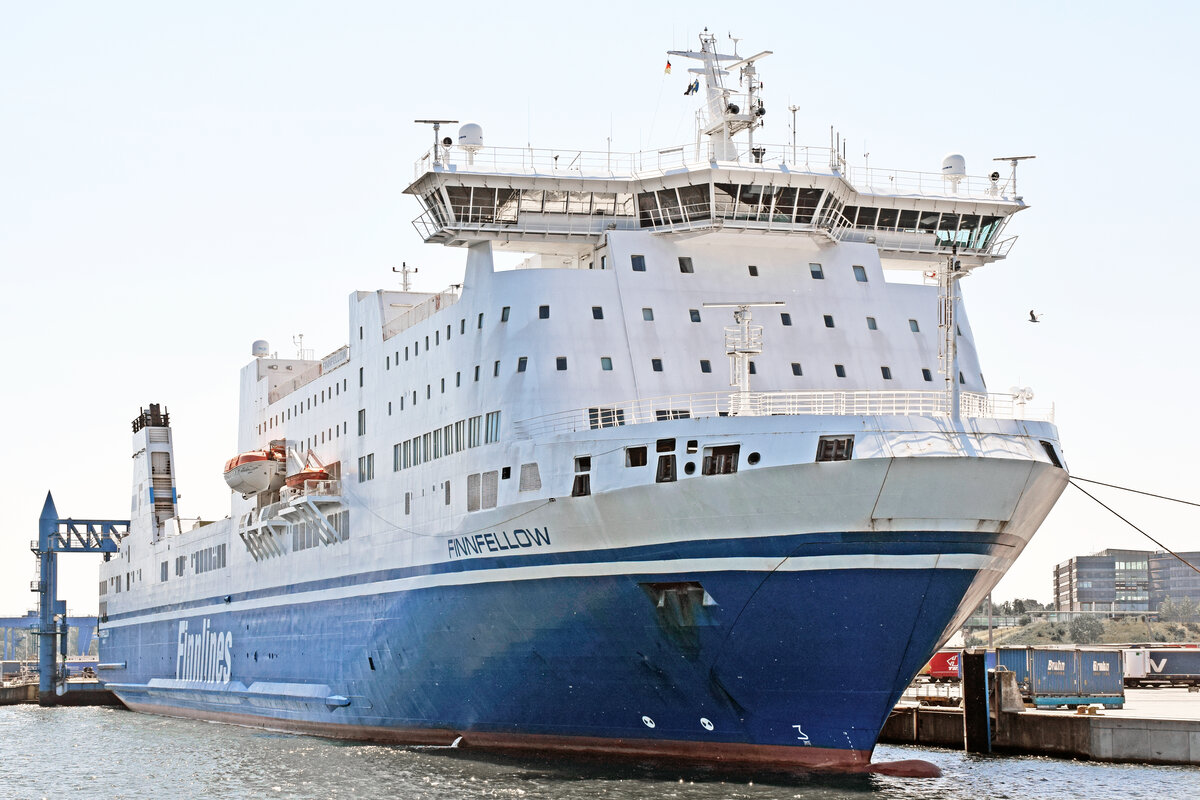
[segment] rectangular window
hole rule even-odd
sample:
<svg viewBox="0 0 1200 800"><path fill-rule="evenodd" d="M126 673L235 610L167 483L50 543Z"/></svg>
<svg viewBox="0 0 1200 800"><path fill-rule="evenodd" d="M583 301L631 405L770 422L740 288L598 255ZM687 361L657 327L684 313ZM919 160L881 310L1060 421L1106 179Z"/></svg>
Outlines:
<svg viewBox="0 0 1200 800"><path fill-rule="evenodd" d="M659 455L655 479L657 483L672 482L676 481L676 457L673 453L668 455Z"/></svg>
<svg viewBox="0 0 1200 800"><path fill-rule="evenodd" d="M692 258L688 257L679 257L678 260L681 273L690 274L694 273Z"/></svg>
<svg viewBox="0 0 1200 800"><path fill-rule="evenodd" d="M403 449L401 443L396 443L393 448L393 471L400 471L403 467L403 458L402 460Z"/></svg>
<svg viewBox="0 0 1200 800"><path fill-rule="evenodd" d="M625 451L626 459L625 467L639 467L647 465L647 448L644 446L627 447Z"/></svg>
<svg viewBox="0 0 1200 800"><path fill-rule="evenodd" d="M539 319L550 319L550 305L540 305L539 308Z"/></svg>
<svg viewBox="0 0 1200 800"><path fill-rule="evenodd" d="M474 368L474 382L478 382L480 378L480 366L476 365Z"/></svg>
<svg viewBox="0 0 1200 800"><path fill-rule="evenodd" d="M645 259L645 255L631 255L631 262L633 271L645 272L646 268Z"/></svg>
<svg viewBox="0 0 1200 800"><path fill-rule="evenodd" d="M781 316L781 322L783 326L792 326L792 320L790 314L786 312L782 312L780 316Z"/></svg>
<svg viewBox="0 0 1200 800"><path fill-rule="evenodd" d="M892 374L889 366L881 366L881 370L882 376L884 380L892 380Z"/></svg>
<svg viewBox="0 0 1200 800"><path fill-rule="evenodd" d="M652 358L652 370L656 372L662 372L663 370L662 360L658 358Z"/></svg>
<svg viewBox="0 0 1200 800"><path fill-rule="evenodd" d="M753 277L757 277L759 274L757 266L753 265L749 265L748 268L749 276Z"/></svg>
<svg viewBox="0 0 1200 800"><path fill-rule="evenodd" d="M432 459L439 459L442 455L442 429L438 428L432 432Z"/></svg>
<svg viewBox="0 0 1200 800"><path fill-rule="evenodd" d="M364 368L360 367L359 372L359 384L360 388L364 386Z"/></svg>
<svg viewBox="0 0 1200 800"><path fill-rule="evenodd" d="M824 278L822 265L818 263L810 263L809 265L811 277L814 279L820 280Z"/></svg>
<svg viewBox="0 0 1200 800"><path fill-rule="evenodd" d="M361 436L365 435L366 431L366 413L365 409L360 409L358 412L358 435Z"/></svg>
<svg viewBox="0 0 1200 800"><path fill-rule="evenodd" d="M518 357L517 372L522 373L526 371L527 363L528 359L524 356Z"/></svg>
<svg viewBox="0 0 1200 800"><path fill-rule="evenodd" d="M830 328L834 328L835 326L834 319L832 315L827 314L823 316L825 327Z"/></svg>
<svg viewBox="0 0 1200 800"><path fill-rule="evenodd" d="M493 443L499 441L500 437L500 433L501 411L495 411L487 413L485 423L485 443Z"/></svg>
<svg viewBox="0 0 1200 800"><path fill-rule="evenodd" d="M802 376L802 370L800 362L792 362L791 364L792 374L795 376Z"/></svg>
<svg viewBox="0 0 1200 800"><path fill-rule="evenodd" d="M816 462L846 461L851 460L854 436L823 436L819 438L816 458Z"/></svg>
<svg viewBox="0 0 1200 800"><path fill-rule="evenodd" d="M612 362L611 357L601 357L601 367L603 371L612 371Z"/></svg>
<svg viewBox="0 0 1200 800"><path fill-rule="evenodd" d="M590 474L586 473L581 473L574 476L571 493L571 497L590 496Z"/></svg>
<svg viewBox="0 0 1200 800"><path fill-rule="evenodd" d="M620 426L624 425L624 410L620 409L596 407L588 408L589 416L589 425L590 429L595 429Z"/></svg>
<svg viewBox="0 0 1200 800"><path fill-rule="evenodd" d="M654 316L652 308L642 308L643 321L654 321Z"/></svg>
<svg viewBox="0 0 1200 800"><path fill-rule="evenodd" d="M556 369L559 371L565 371L567 368L567 357L556 357Z"/></svg>
<svg viewBox="0 0 1200 800"><path fill-rule="evenodd" d="M927 368L922 368L921 372L924 380L928 382L932 382L932 375L931 371Z"/></svg>
<svg viewBox="0 0 1200 800"><path fill-rule="evenodd" d="M917 319L909 319L910 330L915 333L920 331L919 326Z"/></svg>
<svg viewBox="0 0 1200 800"><path fill-rule="evenodd" d="M846 378L846 371L844 365L840 364L835 364L835 373L837 377L842 378Z"/></svg>
<svg viewBox="0 0 1200 800"><path fill-rule="evenodd" d="M465 429L466 423L464 419L454 423L454 430L453 434L454 444L454 452L461 452L465 447Z"/></svg>
<svg viewBox="0 0 1200 800"><path fill-rule="evenodd" d="M870 330L877 330L877 323L875 317L866 317L867 328Z"/></svg>
<svg viewBox="0 0 1200 800"><path fill-rule="evenodd" d="M484 317L484 315L482 312L478 314L477 321L477 329L481 329Z"/></svg>
<svg viewBox="0 0 1200 800"><path fill-rule="evenodd" d="M656 453L668 453L676 451L676 440L673 438L668 438L666 439L660 439L656 441Z"/></svg>
<svg viewBox="0 0 1200 800"><path fill-rule="evenodd" d="M756 363L753 361L749 361L749 374L754 375L752 374L757 374L756 369Z"/></svg>
<svg viewBox="0 0 1200 800"><path fill-rule="evenodd" d="M711 366L711 362L708 360L700 360L700 368L701 372L706 374L711 373L712 369Z"/></svg>
<svg viewBox="0 0 1200 800"><path fill-rule="evenodd" d="M852 267L855 279L858 282L867 282L868 280L864 266L855 265Z"/></svg>
<svg viewBox="0 0 1200 800"><path fill-rule="evenodd" d="M473 448L481 445L482 420L482 416L475 416L468 419L467 423L468 433L468 447Z"/></svg>
<svg viewBox="0 0 1200 800"><path fill-rule="evenodd" d="M169 562L163 561L160 566L160 582L165 582L168 580L169 568Z"/></svg>
<svg viewBox="0 0 1200 800"><path fill-rule="evenodd" d="M432 460L433 456L432 443L432 432L423 434L420 438L422 453L422 461L427 463Z"/></svg>
<svg viewBox="0 0 1200 800"><path fill-rule="evenodd" d="M725 445L727 446L705 447L702 463L702 475L708 475L732 474L737 472L740 449L740 445Z"/></svg>
<svg viewBox="0 0 1200 800"><path fill-rule="evenodd" d="M494 378L499 376L500 361L498 360L494 362L493 374Z"/></svg>
<svg viewBox="0 0 1200 800"><path fill-rule="evenodd" d="M689 309L690 322L697 323L701 322L701 317L699 309Z"/></svg>
<svg viewBox="0 0 1200 800"><path fill-rule="evenodd" d="M509 305L502 308L500 322L504 323L508 321L510 313L510 309Z"/></svg>
<svg viewBox="0 0 1200 800"><path fill-rule="evenodd" d="M603 311L602 307L598 306L593 306L592 311L593 319L597 320L601 320L604 318Z"/></svg>

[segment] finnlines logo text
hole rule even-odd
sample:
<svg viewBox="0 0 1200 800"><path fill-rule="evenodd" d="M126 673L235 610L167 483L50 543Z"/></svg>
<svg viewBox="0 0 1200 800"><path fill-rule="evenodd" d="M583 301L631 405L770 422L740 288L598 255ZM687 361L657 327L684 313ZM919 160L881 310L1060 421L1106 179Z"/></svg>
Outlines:
<svg viewBox="0 0 1200 800"><path fill-rule="evenodd" d="M209 630L210 619L204 618L199 632L188 634L189 624L186 620L179 623L177 646L177 679L199 681L224 683L230 681L232 662L231 658L232 636L231 631L215 632Z"/></svg>
<svg viewBox="0 0 1200 800"><path fill-rule="evenodd" d="M530 530L524 529L514 529L511 533L506 531L492 532L452 538L448 540L448 553L451 558L461 558L473 555L481 555L487 552L499 552L527 548L547 546L551 544L548 529L534 528Z"/></svg>

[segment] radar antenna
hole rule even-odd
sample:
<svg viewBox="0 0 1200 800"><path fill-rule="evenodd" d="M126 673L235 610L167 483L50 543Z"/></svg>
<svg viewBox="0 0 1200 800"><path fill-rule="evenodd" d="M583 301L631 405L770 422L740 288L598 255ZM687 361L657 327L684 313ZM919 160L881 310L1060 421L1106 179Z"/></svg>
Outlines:
<svg viewBox="0 0 1200 800"><path fill-rule="evenodd" d="M459 120L426 120L420 119L414 121L414 123L432 125L434 137L433 158L435 163L443 163L448 160L450 148L453 144L453 140L449 136L439 140L440 125L444 124L457 124ZM439 157L439 146L445 148Z"/></svg>
<svg viewBox="0 0 1200 800"><path fill-rule="evenodd" d="M1020 161L1036 159L1035 155L1027 156L1001 157L992 159L995 161L1008 161L1011 165L1011 171L1010 180L1012 187L1012 195L1017 198L1017 168Z"/></svg>

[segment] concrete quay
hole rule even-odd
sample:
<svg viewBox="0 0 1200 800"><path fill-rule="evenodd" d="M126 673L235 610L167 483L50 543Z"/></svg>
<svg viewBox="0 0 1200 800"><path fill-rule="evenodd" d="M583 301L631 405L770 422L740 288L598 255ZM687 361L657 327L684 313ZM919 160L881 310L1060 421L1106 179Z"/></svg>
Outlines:
<svg viewBox="0 0 1200 800"><path fill-rule="evenodd" d="M61 693L56 692L54 704L60 706L118 706L122 705L113 693L105 687L102 682L95 680L70 680L61 685ZM34 682L0 685L0 706L20 704L39 704L39 684Z"/></svg>
<svg viewBox="0 0 1200 800"><path fill-rule="evenodd" d="M1127 689L1124 708L1098 710L1094 713L1025 708L1016 689L1001 683L991 710L991 752L1086 759L1095 761L1187 765L1200 765L1200 694L1186 689ZM879 736L882 743L910 743L964 749L964 714L962 708L938 708L906 703L896 707Z"/></svg>

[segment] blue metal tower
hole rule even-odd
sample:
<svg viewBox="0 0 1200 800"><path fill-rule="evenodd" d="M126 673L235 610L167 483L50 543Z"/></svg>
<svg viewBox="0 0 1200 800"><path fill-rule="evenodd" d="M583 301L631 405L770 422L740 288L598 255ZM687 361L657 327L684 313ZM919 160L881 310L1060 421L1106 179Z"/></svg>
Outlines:
<svg viewBox="0 0 1200 800"><path fill-rule="evenodd" d="M31 588L39 593L39 706L55 705L56 664L55 641L58 631L58 618L64 618L61 634L61 651L66 654L67 634L65 602L57 599L57 554L63 552L103 553L106 560L118 550L120 540L129 533L129 520L84 520L60 519L49 491L39 521L39 539L30 545L38 560L39 578Z"/></svg>

